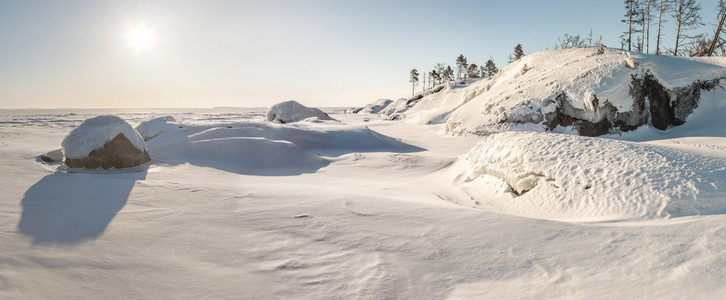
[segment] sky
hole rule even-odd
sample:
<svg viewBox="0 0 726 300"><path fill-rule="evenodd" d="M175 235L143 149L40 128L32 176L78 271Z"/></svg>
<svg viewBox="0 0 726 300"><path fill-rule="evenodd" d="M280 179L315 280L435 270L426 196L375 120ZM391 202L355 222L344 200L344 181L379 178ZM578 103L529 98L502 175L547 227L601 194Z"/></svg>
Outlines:
<svg viewBox="0 0 726 300"><path fill-rule="evenodd" d="M455 66L455 58L462 53L470 63L483 64L491 56L500 69L516 44L521 43L526 54L552 48L562 34L601 35L605 46L620 47L619 36L627 27L620 20L624 14L623 1L608 0L492 1L408 1L400 0L334 1L303 0L297 1L150 1L0 0L0 108L176 108L209 107L267 107L279 102L293 99L309 106L343 107L360 106L382 98L394 99L411 95L410 69L429 71L439 62ZM701 1L704 27L697 31L712 34L716 16L716 0ZM666 47L673 47L674 24L670 17L664 28Z"/></svg>

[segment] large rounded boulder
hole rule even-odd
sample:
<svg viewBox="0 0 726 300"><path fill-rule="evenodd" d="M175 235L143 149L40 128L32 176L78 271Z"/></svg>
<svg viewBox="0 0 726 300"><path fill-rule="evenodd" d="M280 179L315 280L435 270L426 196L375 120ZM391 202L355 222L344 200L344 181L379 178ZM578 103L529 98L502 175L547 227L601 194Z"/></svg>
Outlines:
<svg viewBox="0 0 726 300"><path fill-rule="evenodd" d="M146 149L146 144L140 134L124 120L115 116L98 116L84 121L81 125L70 132L62 142L62 147L65 157L65 163L68 167L94 169L123 168L137 166L150 161L150 157Z"/></svg>
<svg viewBox="0 0 726 300"><path fill-rule="evenodd" d="M268 122L283 123L291 123L296 122L310 118L314 118L320 120L335 120L320 109L316 108L307 107L294 100L277 103L268 109L266 119Z"/></svg>

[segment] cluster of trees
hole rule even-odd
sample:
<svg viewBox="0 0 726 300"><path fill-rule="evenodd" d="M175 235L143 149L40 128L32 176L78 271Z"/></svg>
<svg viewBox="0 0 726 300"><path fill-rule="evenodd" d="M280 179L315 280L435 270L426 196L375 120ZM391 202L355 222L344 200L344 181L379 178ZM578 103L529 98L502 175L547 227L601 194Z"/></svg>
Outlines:
<svg viewBox="0 0 726 300"><path fill-rule="evenodd" d="M704 25L700 14L701 5L694 0L624 0L626 13L621 21L627 24L627 30L620 36L621 42L621 48L633 51L651 53L650 45L651 37L651 25L654 25L655 41L654 53L660 55L664 51L675 56L681 55L698 56L726 55L725 41L721 33L725 30L723 26L726 8L725 0L720 0L716 8L718 13L713 34L693 33ZM672 48L664 48L661 42L668 15L674 23L675 43Z"/></svg>
<svg viewBox="0 0 726 300"><path fill-rule="evenodd" d="M412 84L412 95L415 94L415 88L422 79L423 81L423 90L427 89L452 80L462 80L492 76L499 71L491 56L483 65L478 65L474 63L469 64L467 58L461 54L455 59L456 69L456 77L453 70L450 66L443 63L437 63L432 70L427 73L420 74L418 69L412 69L410 73L410 81ZM521 44L517 44L512 55L510 55L510 62L521 58L525 55Z"/></svg>
<svg viewBox="0 0 726 300"><path fill-rule="evenodd" d="M726 55L726 27L723 23L726 19L726 0L719 0L716 9L718 13L714 23L709 23L714 33L693 33L704 25L700 14L701 5L694 0L624 0L626 13L621 21L627 25L627 29L620 37L622 49L646 53L681 55L700 56ZM469 65L465 56L459 55L456 60L456 77L454 71L450 66L439 63L428 73L419 74L417 69L411 70L410 81L414 90L423 74L423 89L455 79L461 79L485 77L494 75L498 70L491 57L482 67L473 63ZM554 44L554 49L589 47L600 47L599 52L604 50L601 36L594 40L592 30L583 39L579 34L573 35L566 34ZM675 43L672 49L662 44L662 38L665 34L665 24L668 20L668 16L674 22L673 28L675 32ZM519 59L524 56L521 44L517 44L509 58L510 63ZM655 43L652 51L650 41ZM651 24L655 27L652 31Z"/></svg>

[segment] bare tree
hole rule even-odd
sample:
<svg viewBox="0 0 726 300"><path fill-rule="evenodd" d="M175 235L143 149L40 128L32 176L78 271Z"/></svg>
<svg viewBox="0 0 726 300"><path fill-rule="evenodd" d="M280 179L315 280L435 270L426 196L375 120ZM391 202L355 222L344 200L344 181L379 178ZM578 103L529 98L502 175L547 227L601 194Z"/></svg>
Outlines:
<svg viewBox="0 0 726 300"><path fill-rule="evenodd" d="M641 14L638 10L639 4L639 0L624 0L626 12L621 22L628 24L628 29L626 32L627 37L628 51L631 51L632 41L632 37L633 33L637 33L638 31L634 25L639 25L641 22L639 18Z"/></svg>
<svg viewBox="0 0 726 300"><path fill-rule="evenodd" d="M719 43L719 36L721 32L723 29L724 21L726 18L726 2L723 1L725 0L720 0L717 9L719 9L719 18L720 20L707 52L707 56L712 56L715 48L716 48L717 43Z"/></svg>
<svg viewBox="0 0 726 300"><path fill-rule="evenodd" d="M554 45L554 49L580 48L585 47L585 40L581 38L579 34L578 35L574 35L564 34L563 37L558 38L558 42Z"/></svg>
<svg viewBox="0 0 726 300"><path fill-rule="evenodd" d="M696 4L695 0L676 0L674 7L673 14L672 15L676 22L676 40L673 55L678 56L678 47L686 43L693 42L693 39L696 39L700 36L691 36L686 33L688 31L696 28L704 24L700 22L701 18L700 13L701 8L699 4Z"/></svg>
<svg viewBox="0 0 726 300"><path fill-rule="evenodd" d="M658 27L656 39L656 55L660 55L660 42L662 34L661 35L662 24L665 22L662 17L664 12L666 12L670 9L670 5L672 0L660 0L659 4L658 13Z"/></svg>
<svg viewBox="0 0 726 300"><path fill-rule="evenodd" d="M653 15L651 9L656 7L657 3L658 0L645 0L646 2L644 3L645 9L644 19L645 29L644 28L645 34L645 52L649 54L650 28L650 24L652 23L652 19Z"/></svg>

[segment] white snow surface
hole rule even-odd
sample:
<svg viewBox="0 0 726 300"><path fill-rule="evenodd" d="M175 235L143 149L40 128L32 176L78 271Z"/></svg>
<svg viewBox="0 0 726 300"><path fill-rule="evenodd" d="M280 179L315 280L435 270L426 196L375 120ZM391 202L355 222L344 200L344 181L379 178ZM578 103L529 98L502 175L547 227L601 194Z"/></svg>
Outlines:
<svg viewBox="0 0 726 300"><path fill-rule="evenodd" d="M485 137L468 153L466 168L468 185L489 185L489 180L478 180L481 176L497 178L506 182L511 189L519 193L525 192L520 196L484 197L483 205L489 204L502 212L537 218L583 221L613 219L662 218L726 213L726 160L654 145L562 134L505 132ZM489 194L507 194L502 191L494 191Z"/></svg>
<svg viewBox="0 0 726 300"><path fill-rule="evenodd" d="M698 80L709 80L726 77L726 57L704 58L689 58L651 55L606 48L604 54L597 54L598 47L542 51L527 55L503 68L494 76L465 84L447 85L446 89L438 93L428 94L411 108L399 105L399 113L403 114L405 122L420 124L435 124L446 123L445 132L452 135L479 134L511 130L544 131L544 115L555 110L557 94L565 93L574 108L594 111L595 105L602 108L606 102L611 104L620 112L632 111L633 99L629 94L632 76L643 77L646 73L652 75L667 89L687 86ZM597 114L585 114L579 117L593 121L599 121ZM386 116L394 113L393 106L389 106ZM726 95L726 91L722 87L717 89L721 95ZM593 103L596 96L599 103Z"/></svg>
<svg viewBox="0 0 726 300"><path fill-rule="evenodd" d="M109 142L119 134L123 134L132 144L136 148L144 152L146 147L144 140L139 133L124 120L119 117L110 115L104 115L91 118L86 120L68 134L63 141L61 145L65 156L69 158L83 158L88 156L91 151L102 148L108 142Z"/></svg>
<svg viewBox="0 0 726 300"><path fill-rule="evenodd" d="M143 138L146 142L147 141L159 135L168 129L178 127L175 125L168 122L176 122L175 118L171 116L163 116L165 117L160 117L150 120L141 123L135 128Z"/></svg>
<svg viewBox="0 0 726 300"><path fill-rule="evenodd" d="M689 118L687 124L662 131L646 127L620 135L594 139L548 133L504 133L485 136L438 136L444 125L419 125L407 122L391 122L336 110L325 110L341 122L279 124L266 122L265 109L47 110L0 110L0 179L3 183L0 206L0 299L58 298L91 299L177 298L266 299L648 299L674 298L719 299L726 291L726 240L726 212L723 207L726 130L722 123L726 107L723 96L716 91L705 94L707 100ZM134 125L166 114L178 121L146 144L152 160L148 168L129 170L100 170L72 173L58 165L38 162L37 155L57 148L66 135L88 118L116 114ZM510 191L509 184L530 190L517 197ZM539 174L527 185L528 172Z"/></svg>
<svg viewBox="0 0 726 300"><path fill-rule="evenodd" d="M311 118L315 118L319 120L334 120L320 109L307 107L294 100L290 100L284 102L278 103L270 107L267 112L267 122L286 123L291 123L300 121Z"/></svg>
<svg viewBox="0 0 726 300"><path fill-rule="evenodd" d="M394 102L393 100L387 99L380 99L372 103L370 103L361 108L355 113L368 114L377 114Z"/></svg>

